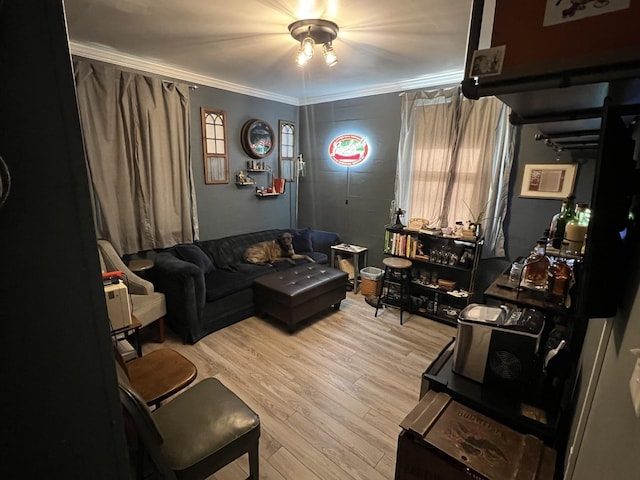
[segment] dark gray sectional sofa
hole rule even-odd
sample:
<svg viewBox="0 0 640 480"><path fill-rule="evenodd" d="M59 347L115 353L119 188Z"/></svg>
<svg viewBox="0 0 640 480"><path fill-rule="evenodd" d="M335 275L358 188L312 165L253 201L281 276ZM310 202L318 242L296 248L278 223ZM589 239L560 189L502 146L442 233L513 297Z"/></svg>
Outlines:
<svg viewBox="0 0 640 480"><path fill-rule="evenodd" d="M293 229L281 230L273 229L178 245L156 254L153 279L156 290L165 294L167 311L166 321L170 328L186 343L194 343L211 333L255 314L253 291L253 282L257 277L293 266L288 262L277 262L272 266L249 264L243 260L244 251L252 244L275 239L285 230L294 234L293 242L296 253L308 255L320 264L327 264L330 257L330 246L340 243L339 235L333 232L307 229ZM298 259L297 264L308 262Z"/></svg>

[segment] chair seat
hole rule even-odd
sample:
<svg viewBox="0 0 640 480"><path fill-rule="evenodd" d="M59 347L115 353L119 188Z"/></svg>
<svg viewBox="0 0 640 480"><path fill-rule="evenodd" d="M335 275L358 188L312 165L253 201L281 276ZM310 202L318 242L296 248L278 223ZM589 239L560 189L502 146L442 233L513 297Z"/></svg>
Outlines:
<svg viewBox="0 0 640 480"><path fill-rule="evenodd" d="M126 363L126 368L131 385L148 405L155 405L189 385L196 379L197 371L195 365L183 356L172 349L162 348Z"/></svg>
<svg viewBox="0 0 640 480"><path fill-rule="evenodd" d="M404 269L412 267L412 262L407 259L395 257L387 257L383 259L383 264L387 267L397 269Z"/></svg>
<svg viewBox="0 0 640 480"><path fill-rule="evenodd" d="M242 400L215 378L207 378L188 389L160 408L152 412L153 418L163 439L161 450L167 462L179 478L197 478L200 474L213 471L246 452L255 444L260 435L260 419Z"/></svg>
<svg viewBox="0 0 640 480"><path fill-rule="evenodd" d="M153 292L149 294L145 295L130 294L132 305L132 314L135 315L142 325L144 327L158 320L166 315L166 303L165 294L158 292Z"/></svg>

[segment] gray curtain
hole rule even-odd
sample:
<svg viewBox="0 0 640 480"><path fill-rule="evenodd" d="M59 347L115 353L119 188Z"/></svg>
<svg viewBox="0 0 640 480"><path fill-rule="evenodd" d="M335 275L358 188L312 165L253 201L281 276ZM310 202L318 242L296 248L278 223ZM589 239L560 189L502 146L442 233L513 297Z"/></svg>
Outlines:
<svg viewBox="0 0 640 480"><path fill-rule="evenodd" d="M402 99L401 133L399 142L395 198L398 206L407 210L407 218L422 218L435 228L451 227L456 221L470 221L481 224L485 241L483 255L488 256L505 256L503 222L506 214L509 179L513 158L514 130L508 120L509 108L493 96L474 101L464 98L459 87L445 89L404 93Z"/></svg>
<svg viewBox="0 0 640 480"><path fill-rule="evenodd" d="M151 249L168 247L180 243L189 243L198 238L198 229L195 198L191 169L189 136L190 122L189 86L120 70L113 66L76 60L74 64L78 99L90 177L96 206L96 228L98 237L108 239L120 255Z"/></svg>

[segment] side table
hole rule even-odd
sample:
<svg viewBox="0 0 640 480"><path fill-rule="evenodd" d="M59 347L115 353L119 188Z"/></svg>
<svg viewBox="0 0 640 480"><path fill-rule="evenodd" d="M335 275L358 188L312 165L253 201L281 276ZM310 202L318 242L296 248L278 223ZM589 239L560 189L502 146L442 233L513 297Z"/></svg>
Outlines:
<svg viewBox="0 0 640 480"><path fill-rule="evenodd" d="M131 271L144 277L144 272L154 267L154 261L150 259L134 259L129 262L128 267Z"/></svg>
<svg viewBox="0 0 640 480"><path fill-rule="evenodd" d="M131 324L111 331L111 336L117 340L117 335L122 334L124 335L124 338L128 340L130 336L133 336L135 340L135 346L138 357L142 357L142 351L139 331L142 326L139 320L132 314L132 319Z"/></svg>
<svg viewBox="0 0 640 480"><path fill-rule="evenodd" d="M335 262L336 252L341 252L353 255L354 261L354 293L357 293L359 288L360 255L363 254L363 263L365 267L366 265L368 257L368 247L353 245L345 243L342 243L337 245L331 246L331 258L330 263L331 267L335 268Z"/></svg>

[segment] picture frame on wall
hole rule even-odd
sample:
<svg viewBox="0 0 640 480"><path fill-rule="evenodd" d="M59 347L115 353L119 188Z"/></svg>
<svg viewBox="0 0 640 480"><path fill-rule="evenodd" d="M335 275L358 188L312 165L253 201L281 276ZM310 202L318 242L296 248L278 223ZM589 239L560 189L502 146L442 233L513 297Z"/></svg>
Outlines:
<svg viewBox="0 0 640 480"><path fill-rule="evenodd" d="M205 184L225 184L229 183L229 165L227 143L226 114L223 110L201 108L202 135L203 143L204 169L204 176Z"/></svg>
<svg viewBox="0 0 640 480"><path fill-rule="evenodd" d="M527 198L554 199L564 199L573 193L574 184L577 172L577 163L571 163L569 164L526 164L524 170L522 181L520 196Z"/></svg>
<svg viewBox="0 0 640 480"><path fill-rule="evenodd" d="M256 119L251 119L244 124L241 133L241 144L246 153L252 158L257 159L265 158L272 153L275 143L273 130L267 121Z"/></svg>
<svg viewBox="0 0 640 480"><path fill-rule="evenodd" d="M279 161L278 165L279 177L286 179L289 182L295 181L295 160L296 138L296 125L293 121L283 120L279 120Z"/></svg>

